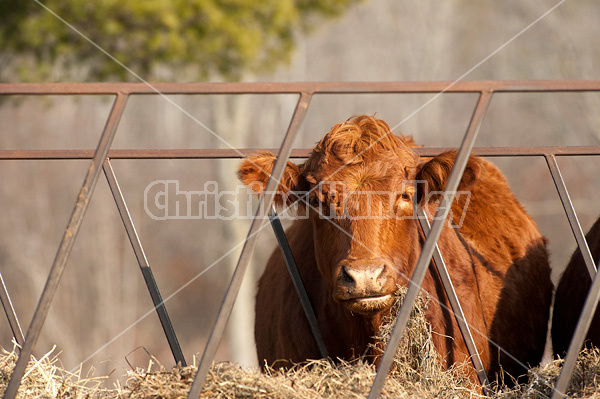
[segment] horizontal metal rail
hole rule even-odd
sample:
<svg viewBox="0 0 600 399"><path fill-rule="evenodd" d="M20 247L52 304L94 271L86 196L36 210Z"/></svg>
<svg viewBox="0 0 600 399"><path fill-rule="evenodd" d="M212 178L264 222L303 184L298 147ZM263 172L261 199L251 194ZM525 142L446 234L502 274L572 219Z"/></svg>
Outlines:
<svg viewBox="0 0 600 399"><path fill-rule="evenodd" d="M557 92L580 91L600 91L600 80L508 80L504 81L450 81L428 82L242 82L205 83L203 82L179 83L152 82L148 83L6 83L0 84L0 94L21 95L107 95L120 93L127 94L163 94L167 95L184 94L287 94L308 93L312 94L409 93L479 93L483 91L501 92Z"/></svg>
<svg viewBox="0 0 600 399"><path fill-rule="evenodd" d="M280 150L271 148L240 148L238 149L113 149L108 152L108 158L113 159L241 159L262 152L270 152L277 155ZM554 155L559 156L591 156L600 155L600 146L537 146L533 147L474 147L472 154L487 157L521 157ZM94 150L88 149L75 149L73 150L0 150L0 160L86 160L93 158ZM456 150L456 147L430 147L426 148L412 148L418 155L426 157L435 156L445 151ZM292 149L290 158L300 159L308 157L313 149Z"/></svg>

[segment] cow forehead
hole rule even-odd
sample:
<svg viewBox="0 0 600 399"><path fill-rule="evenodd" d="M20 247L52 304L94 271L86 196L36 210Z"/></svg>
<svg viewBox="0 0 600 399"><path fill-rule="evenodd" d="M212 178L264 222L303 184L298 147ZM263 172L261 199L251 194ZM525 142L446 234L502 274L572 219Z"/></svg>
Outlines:
<svg viewBox="0 0 600 399"><path fill-rule="evenodd" d="M326 185L325 191L339 192L341 185L344 192L369 191L395 191L402 180L413 179L419 156L401 139L393 134L386 122L368 116L362 115L336 125L331 129L315 147L301 169L302 174L311 187ZM331 182L337 183L332 186Z"/></svg>
<svg viewBox="0 0 600 399"><path fill-rule="evenodd" d="M303 173L306 179L313 187L317 185L323 186L326 191L332 190L359 191L367 190L371 191L376 190L387 190L396 185L404 179L408 178L404 165L401 164L401 159L393 154L383 154L378 158L373 158L352 164L346 164L339 162L307 162L307 167L304 168Z"/></svg>

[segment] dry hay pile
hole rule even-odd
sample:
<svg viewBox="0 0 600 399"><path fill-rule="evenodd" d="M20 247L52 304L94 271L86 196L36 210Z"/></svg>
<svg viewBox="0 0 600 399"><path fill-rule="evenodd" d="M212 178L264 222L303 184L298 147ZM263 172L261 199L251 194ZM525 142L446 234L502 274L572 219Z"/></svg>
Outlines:
<svg viewBox="0 0 600 399"><path fill-rule="evenodd" d="M375 367L359 359L353 362L340 362L334 366L324 359L295 366L294 370L270 369L264 374L255 369L245 369L234 363L216 363L212 365L202 391L201 398L363 398L367 396L375 375ZM19 398L65 398L74 399L93 398L122 399L163 398L186 398L197 369L193 366L168 370L151 362L146 369L129 370L126 384L110 390L102 387L102 379L82 375L80 371L74 374L61 369L57 356L51 357L50 353L39 360L32 359L19 392ZM481 398L478 388L469 385L469 380L461 371L463 366L448 370L443 369L431 341L431 329L424 316L426 302L420 297L413 311L395 358L394 364L383 390L383 397L452 398ZM511 389L499 389L491 396L500 399L527 398L548 398L551 394L553 385L560 371L560 360L544 366L531 370L528 384ZM568 396L600 399L600 352L596 350L581 352ZM16 354L4 351L0 356L0 396L4 391L16 360ZM379 338L386 340L391 330L391 325L382 328ZM396 309L400 306L400 294Z"/></svg>
<svg viewBox="0 0 600 399"><path fill-rule="evenodd" d="M108 390L102 387L102 382L106 377L92 377L93 370L87 375L82 375L81 369L73 373L62 368L57 355L52 356L54 348L39 360L32 357L28 365L18 392L17 398L67 398L72 399L95 398L104 398ZM0 347L0 395L4 394L17 360L15 347L11 353Z"/></svg>
<svg viewBox="0 0 600 399"><path fill-rule="evenodd" d="M376 373L376 368L360 359L352 362L338 362L335 366L325 360L317 360L298 365L293 370L269 369L264 375L254 370L245 370L238 365L227 363L214 364L207 377L201 397L213 398L365 398L368 394ZM394 360L391 376L386 381L383 391L384 397L456 398L480 397L477 387L469 387L469 380L458 370L444 371L431 341L431 326L426 322L424 311L427 303L420 297L412 313ZM193 366L173 373L164 371L156 373L131 373L127 389L130 389L132 399L154 397L177 398L176 391L167 396L164 385L178 386L180 395L188 390L195 370ZM393 326L389 321L380 332L378 338L387 342ZM406 289L400 291L394 307L397 313Z"/></svg>
<svg viewBox="0 0 600 399"><path fill-rule="evenodd" d="M567 393L567 397L572 398L577 398L600 399L600 349L594 348L592 349L585 349L580 352L577 361L570 383ZM509 399L526 398L531 399L546 398L550 398L553 392L553 388L560 373L563 360L561 359L531 369L528 374L528 383L516 387L512 389L498 389L494 397L500 399Z"/></svg>

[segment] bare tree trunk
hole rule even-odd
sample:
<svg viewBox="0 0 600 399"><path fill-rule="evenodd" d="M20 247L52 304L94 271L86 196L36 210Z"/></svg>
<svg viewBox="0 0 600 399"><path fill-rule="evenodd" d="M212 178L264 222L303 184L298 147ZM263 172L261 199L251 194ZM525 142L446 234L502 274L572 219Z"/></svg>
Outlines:
<svg viewBox="0 0 600 399"><path fill-rule="evenodd" d="M255 276L252 265L246 274L229 321L226 334L230 349L230 356L231 360L246 366L253 366L257 364L253 333L254 327ZM223 96L217 97L214 111L216 133L236 148L248 146L249 140L248 123L251 119L250 110L251 104L249 96ZM221 221L225 245L221 250L226 251L246 239L248 229L247 225L239 220ZM233 190L239 183L233 169L226 167L222 167L223 161L216 161L221 164L217 169L219 185L219 190ZM231 273L236 266L240 251L239 250L227 257Z"/></svg>

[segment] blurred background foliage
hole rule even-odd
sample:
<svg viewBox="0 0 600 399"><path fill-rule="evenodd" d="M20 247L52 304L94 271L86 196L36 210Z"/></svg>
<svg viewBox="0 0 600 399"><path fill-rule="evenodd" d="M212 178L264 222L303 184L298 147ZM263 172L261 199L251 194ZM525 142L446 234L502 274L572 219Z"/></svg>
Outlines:
<svg viewBox="0 0 600 399"><path fill-rule="evenodd" d="M148 80L201 80L219 78L238 81L245 72L269 72L279 64L288 62L297 37L314 28L327 19L338 16L360 0L267 0L258 2L249 0L100 0L89 2L78 0L51 0L42 2L52 13L34 1L0 0L0 45L3 55L3 79L11 69L22 81L46 81L53 78L52 70L58 65L62 69L77 69L77 76L83 80L135 80L134 76L82 38L78 32L65 26L67 22L122 63Z"/></svg>

